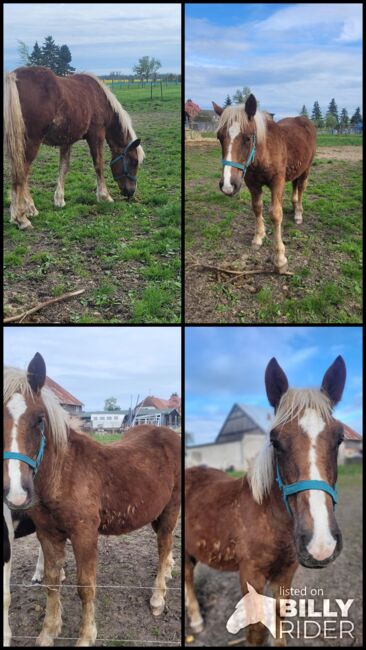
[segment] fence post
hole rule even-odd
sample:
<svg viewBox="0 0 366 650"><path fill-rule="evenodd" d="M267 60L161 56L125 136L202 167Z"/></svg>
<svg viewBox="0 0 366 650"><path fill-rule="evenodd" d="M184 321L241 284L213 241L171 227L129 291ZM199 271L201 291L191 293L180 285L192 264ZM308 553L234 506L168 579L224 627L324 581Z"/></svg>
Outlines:
<svg viewBox="0 0 366 650"><path fill-rule="evenodd" d="M152 101L152 81L151 84L151 94L150 98Z"/></svg>
<svg viewBox="0 0 366 650"><path fill-rule="evenodd" d="M163 86L162 81L160 81L161 95L161 99L163 99Z"/></svg>

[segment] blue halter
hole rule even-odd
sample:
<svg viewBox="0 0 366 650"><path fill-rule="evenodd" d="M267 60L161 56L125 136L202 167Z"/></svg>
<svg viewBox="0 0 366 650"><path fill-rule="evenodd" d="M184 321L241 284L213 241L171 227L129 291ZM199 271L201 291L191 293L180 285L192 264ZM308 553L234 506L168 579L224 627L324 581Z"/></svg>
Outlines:
<svg viewBox="0 0 366 650"><path fill-rule="evenodd" d="M255 156L256 150L256 136L257 135L253 134L252 139L252 147L246 162L245 165L239 163L226 160L222 159L221 162L223 166L228 166L236 168L242 171L244 176L245 176L247 170L250 165L253 161Z"/></svg>
<svg viewBox="0 0 366 650"><path fill-rule="evenodd" d="M137 141L139 140L135 140L130 142L125 149L123 153L122 153L112 160L109 164L111 166L118 161L122 159L123 165L123 173L119 176L114 176L114 180L118 180L124 177L126 177L134 182L137 182L137 177L130 174L128 168L128 164L126 158L127 153L138 146ZM113 169L112 172L113 174Z"/></svg>
<svg viewBox="0 0 366 650"><path fill-rule="evenodd" d="M23 454L15 452L4 452L3 456L3 460L18 460L24 462L32 468L34 476L35 476L38 470L43 457L46 443L44 432L44 421L40 425L41 440L39 449L36 460L33 459Z"/></svg>
<svg viewBox="0 0 366 650"><path fill-rule="evenodd" d="M332 497L334 510L337 503L337 493L335 488L333 488L325 482L320 480L306 480L287 485L283 484L280 474L278 462L276 460L276 479L288 512L292 515L288 502L288 496L302 491L311 490L321 490L327 493Z"/></svg>

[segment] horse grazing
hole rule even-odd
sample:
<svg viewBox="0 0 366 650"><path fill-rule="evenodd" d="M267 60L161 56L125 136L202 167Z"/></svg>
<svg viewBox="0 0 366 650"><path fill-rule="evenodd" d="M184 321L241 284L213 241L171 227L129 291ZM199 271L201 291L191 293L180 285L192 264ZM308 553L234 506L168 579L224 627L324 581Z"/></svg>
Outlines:
<svg viewBox="0 0 366 650"><path fill-rule="evenodd" d="M113 176L123 195L129 198L135 193L138 164L143 162L144 152L132 126L131 120L114 95L98 78L89 73L77 74L66 77L59 77L46 67L36 66L19 68L5 75L4 103L5 115L5 134L11 166L12 182L11 221L23 229L32 226L28 218L38 214L28 188L28 177L31 165L37 154L42 143L60 147L60 157L59 174L53 203L57 207L65 207L64 184L70 161L71 145L84 138L89 146L97 178L97 200L113 201L106 187L104 176L103 145L106 139L112 154L111 168Z"/></svg>
<svg viewBox="0 0 366 650"><path fill-rule="evenodd" d="M199 561L213 568L225 571L239 571L242 595L249 593L248 583L259 595L268 586L277 602L276 617L277 624L275 645L285 645L281 636L279 596L287 593L299 563L308 568L321 568L334 561L341 551L342 539L335 517L338 445L343 441L343 425L332 416L332 409L341 399L346 377L346 367L340 355L326 372L320 389L289 389L286 376L274 358L266 368L265 381L268 399L275 411L272 429L264 446L245 477L235 479L216 469L197 467L186 470L185 487L185 566L186 600L191 627L196 632L203 630L203 623L194 589L193 577L195 564ZM266 639L266 629L258 623L249 627L248 642L254 645L263 645ZM230 622L231 629L237 625L238 620L236 616Z"/></svg>
<svg viewBox="0 0 366 650"><path fill-rule="evenodd" d="M131 428L121 441L105 445L95 442L86 435L75 431L66 412L61 407L53 394L45 387L46 369L42 356L37 353L30 363L26 372L10 368L6 370L4 380L4 500L11 510L29 509L44 555L44 582L47 587L47 608L42 630L37 640L39 645L52 645L61 631L60 572L63 566L66 539L70 539L76 560L78 592L82 603L82 618L78 646L94 645L97 635L94 612L98 534L115 535L125 534L150 523L157 536L159 565L150 602L152 614L160 615L165 608L166 578L170 577L173 564L172 550L173 532L177 522L180 505L180 437L169 428L144 425Z"/></svg>
<svg viewBox="0 0 366 650"><path fill-rule="evenodd" d="M270 215L274 231L274 265L277 272L282 273L286 272L288 267L281 233L283 196L285 182L292 181L293 190L292 197L296 223L301 225L303 217L302 197L316 149L316 129L312 122L305 117L285 118L275 123L269 114L258 111L256 98L251 94L246 101L245 105L229 106L224 109L213 102L214 111L220 116L217 132L217 136L222 146L222 158L223 169L219 186L224 195L233 196L239 192L243 178L251 194L253 210L256 218L255 234L251 244L257 249L261 246L266 233L263 216L262 186L268 186L271 191L271 202Z"/></svg>

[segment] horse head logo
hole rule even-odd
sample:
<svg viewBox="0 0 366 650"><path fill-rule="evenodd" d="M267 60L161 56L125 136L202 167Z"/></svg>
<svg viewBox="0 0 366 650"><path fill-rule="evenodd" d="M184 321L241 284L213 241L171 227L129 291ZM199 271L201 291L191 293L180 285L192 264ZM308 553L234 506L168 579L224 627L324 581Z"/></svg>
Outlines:
<svg viewBox="0 0 366 650"><path fill-rule="evenodd" d="M275 638L276 634L276 599L259 594L248 582L247 584L248 592L237 604L234 612L229 619L226 626L228 632L235 634L241 629L251 624L255 624L259 622L263 623Z"/></svg>

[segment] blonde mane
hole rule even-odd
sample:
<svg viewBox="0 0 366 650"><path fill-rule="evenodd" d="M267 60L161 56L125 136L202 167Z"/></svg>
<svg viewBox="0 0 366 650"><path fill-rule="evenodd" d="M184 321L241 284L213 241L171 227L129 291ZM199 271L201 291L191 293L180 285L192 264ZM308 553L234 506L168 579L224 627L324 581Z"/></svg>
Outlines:
<svg viewBox="0 0 366 650"><path fill-rule="evenodd" d="M92 73L86 72L81 73L84 74L94 79L99 85L101 87L107 98L108 102L113 110L117 115L124 134L130 141L137 139L137 136L133 128L131 119L129 115L119 102L116 97L102 81ZM142 164L145 155L142 147L140 144L136 149L138 157L138 163Z"/></svg>
<svg viewBox="0 0 366 650"><path fill-rule="evenodd" d="M245 111L245 104L240 104L238 105L226 107L220 117L217 131L223 127L230 128L234 123L238 123L242 132L247 131L252 132L253 120L249 121L248 117ZM267 120L272 120L268 113L257 111L254 117L255 129L258 144L265 141L267 129Z"/></svg>
<svg viewBox="0 0 366 650"><path fill-rule="evenodd" d="M70 427L71 421L69 414L62 408L56 396L50 389L43 387L41 390L41 396L48 419L49 423L49 430L56 448L61 448L67 445L68 433ZM22 394L25 398L30 397L34 400L33 392L28 382L26 372L12 367L4 367L4 374L3 401L5 406L13 395L18 392Z"/></svg>
<svg viewBox="0 0 366 650"><path fill-rule="evenodd" d="M331 402L327 396L318 389L288 389L281 399L278 408L271 426L272 429L281 427L287 422L294 420L299 420L305 409L313 409L326 423L331 418L332 412ZM270 442L269 434L267 434L265 443L253 462L248 472L248 478L254 500L260 504L270 491L274 480L274 450Z"/></svg>

